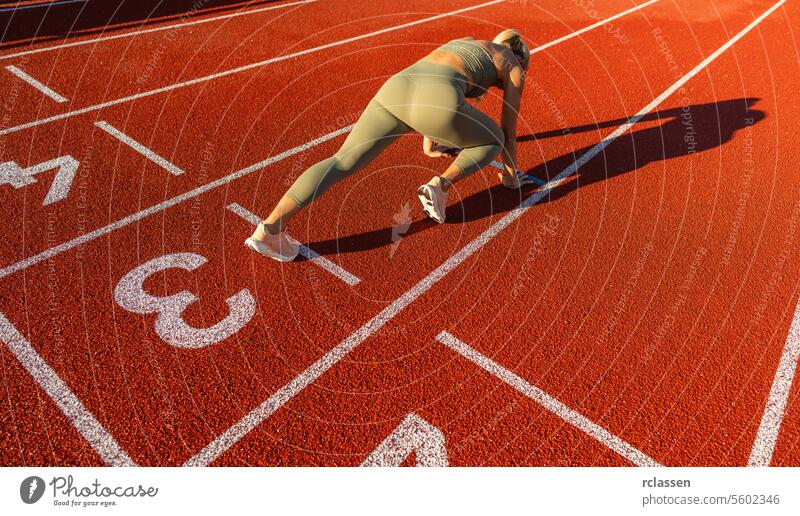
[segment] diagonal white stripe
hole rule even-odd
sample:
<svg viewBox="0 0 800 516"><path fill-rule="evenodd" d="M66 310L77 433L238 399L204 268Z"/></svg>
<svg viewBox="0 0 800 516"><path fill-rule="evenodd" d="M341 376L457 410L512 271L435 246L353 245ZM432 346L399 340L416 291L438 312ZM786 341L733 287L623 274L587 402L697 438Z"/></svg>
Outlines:
<svg viewBox="0 0 800 516"><path fill-rule="evenodd" d="M621 456L640 466L661 466L655 460L587 418L510 371L506 369L445 331L436 337L439 342L449 347L464 357L512 387L530 399L536 402L565 421L576 427Z"/></svg>
<svg viewBox="0 0 800 516"><path fill-rule="evenodd" d="M136 465L114 439L85 407L58 375L44 360L27 340L18 331L4 315L0 312L0 338L23 366L67 417L103 460L108 464L114 466L132 466Z"/></svg>
<svg viewBox="0 0 800 516"><path fill-rule="evenodd" d="M360 279L346 270L320 255L308 246L301 244L292 238L288 237L290 241L298 245L300 249L300 254L320 267L349 285L354 286L360 283ZM263 220L237 203L231 203L226 207L232 212L254 225L258 225Z"/></svg>
<svg viewBox="0 0 800 516"><path fill-rule="evenodd" d="M67 99L31 76L22 70L12 65L10 65L5 68L16 76L56 102L61 103L67 102Z"/></svg>
<svg viewBox="0 0 800 516"><path fill-rule="evenodd" d="M169 172L174 175L180 175L185 172L173 164L150 149L146 147L127 135L115 128L107 122L103 121L99 121L94 124L108 133Z"/></svg>
<svg viewBox="0 0 800 516"><path fill-rule="evenodd" d="M773 456L781 426L783 421L788 400L800 357L800 301L796 308L788 335L773 382L758 431L751 452L748 466L769 466Z"/></svg>

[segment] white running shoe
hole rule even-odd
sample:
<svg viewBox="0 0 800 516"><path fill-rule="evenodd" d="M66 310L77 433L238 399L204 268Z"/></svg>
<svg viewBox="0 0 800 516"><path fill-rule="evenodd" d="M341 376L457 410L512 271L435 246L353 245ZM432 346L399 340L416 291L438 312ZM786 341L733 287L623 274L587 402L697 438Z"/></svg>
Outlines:
<svg viewBox="0 0 800 516"><path fill-rule="evenodd" d="M445 219L445 213L448 195L441 187L441 178L437 176L426 184L419 187L417 191L424 213L434 220L439 223L444 223Z"/></svg>
<svg viewBox="0 0 800 516"><path fill-rule="evenodd" d="M258 253L282 262L290 262L294 260L299 253L299 246L288 239L286 233L282 232L276 235L269 233L261 222L265 237L264 241L258 240L252 237L246 239L244 243L247 247Z"/></svg>

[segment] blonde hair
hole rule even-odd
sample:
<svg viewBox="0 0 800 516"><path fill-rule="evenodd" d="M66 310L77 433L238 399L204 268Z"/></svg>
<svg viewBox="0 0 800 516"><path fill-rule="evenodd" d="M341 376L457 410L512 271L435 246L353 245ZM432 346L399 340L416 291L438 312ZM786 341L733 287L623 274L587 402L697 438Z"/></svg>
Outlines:
<svg viewBox="0 0 800 516"><path fill-rule="evenodd" d="M515 29L506 29L500 33L494 38L493 43L502 45L510 48L517 58L522 66L523 70L527 70L530 58L530 52L528 47L522 38L519 32Z"/></svg>

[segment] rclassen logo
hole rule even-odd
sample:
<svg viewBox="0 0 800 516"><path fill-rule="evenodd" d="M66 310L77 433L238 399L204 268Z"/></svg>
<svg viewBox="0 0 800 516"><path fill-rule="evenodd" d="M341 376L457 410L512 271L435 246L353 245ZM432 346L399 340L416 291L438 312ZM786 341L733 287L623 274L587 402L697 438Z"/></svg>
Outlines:
<svg viewBox="0 0 800 516"><path fill-rule="evenodd" d="M20 496L23 502L27 504L33 504L40 500L45 490L45 484L43 479L37 476L32 476L23 480L20 486Z"/></svg>

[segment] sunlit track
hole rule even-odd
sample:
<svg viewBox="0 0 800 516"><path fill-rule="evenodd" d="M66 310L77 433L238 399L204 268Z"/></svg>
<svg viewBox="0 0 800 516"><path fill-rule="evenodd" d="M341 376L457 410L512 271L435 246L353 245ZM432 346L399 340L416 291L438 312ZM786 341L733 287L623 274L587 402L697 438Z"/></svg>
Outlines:
<svg viewBox="0 0 800 516"><path fill-rule="evenodd" d="M232 173L225 177L152 207L139 212L102 228L50 249L40 254L0 269L0 278L4 277L99 237L153 214L202 194L218 187L262 169L331 139L347 133L352 129L351 125L321 136L287 151L278 154L241 170ZM539 48L551 47L550 42L543 46L532 49L531 52L537 52ZM482 4L477 7L482 7L506 0L495 0L487 4ZM63 116L53 117L52 121L74 115L67 114ZM568 41L571 37L567 35L558 39L563 42ZM88 111L80 110L74 114L81 114ZM410 25L405 24L391 29L391 30ZM431 20L440 18L444 15L426 19ZM575 33L582 33L586 31L582 29ZM44 120L39 123L45 123L52 120ZM107 103L101 107L106 107L111 104ZM7 131L15 130L19 128L11 128ZM6 133L0 130L0 136ZM86 108L92 111L96 108ZM596 28L599 24L593 24Z"/></svg>
<svg viewBox="0 0 800 516"><path fill-rule="evenodd" d="M125 12L124 29L86 18L75 40L56 38L0 56L9 90L0 106L0 192L3 202L0 315L5 401L0 461L5 466L111 465L116 466L792 466L800 464L800 407L797 396L800 205L795 136L788 123L800 116L798 58L789 51L797 7L783 0L707 5L689 0L594 3L512 0L356 6L343 0L305 0L263 5L192 6L180 19L143 21L144 10ZM415 191L451 163L449 157L426 157L415 131L401 136L360 173L346 177L291 220L285 233L301 250L296 261L272 261L243 243L304 169L329 157L350 133L379 82L439 42L467 34L489 39L507 26L520 29L533 55L519 112L517 164L532 182L513 190L498 181L501 158L451 189L444 224L423 216ZM493 93L476 106L493 118L501 115L502 99ZM39 3L25 9L27 20L50 8ZM65 75L67 66L86 66L80 78Z"/></svg>
<svg viewBox="0 0 800 516"><path fill-rule="evenodd" d="M477 252L568 178L576 172L615 140L627 132L639 121L748 33L786 1L780 0L678 80L587 152L581 155L534 194L524 200L520 205L459 251L386 308L289 383L252 411L187 462L186 466L197 466L208 465L268 418L365 341L375 334L401 312L471 256Z"/></svg>

